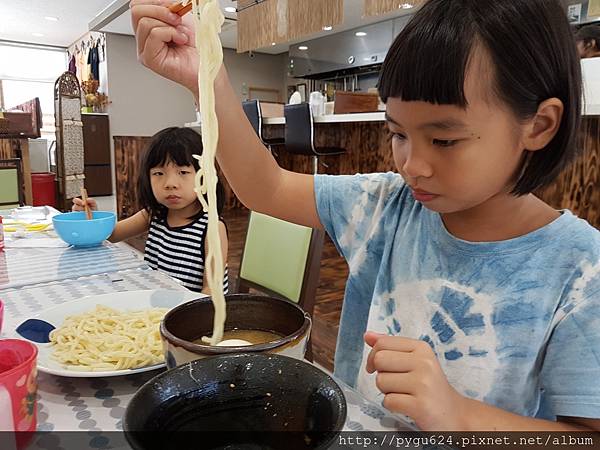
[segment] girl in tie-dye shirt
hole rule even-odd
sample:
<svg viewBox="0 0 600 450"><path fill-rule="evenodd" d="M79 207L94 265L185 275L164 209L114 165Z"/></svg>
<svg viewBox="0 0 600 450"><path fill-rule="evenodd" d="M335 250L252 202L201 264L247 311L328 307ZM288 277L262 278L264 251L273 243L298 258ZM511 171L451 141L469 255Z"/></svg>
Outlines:
<svg viewBox="0 0 600 450"><path fill-rule="evenodd" d="M555 1L430 0L415 16L391 47L380 78L380 95L387 104L387 119L398 173L346 176L316 176L315 195L319 219L350 266L336 358L336 374L391 410L410 415L422 429L494 429L515 430L600 428L600 232L567 211L556 211L531 193L550 184L573 157L580 110L580 70L564 13Z"/></svg>
<svg viewBox="0 0 600 450"><path fill-rule="evenodd" d="M379 90L384 101L397 173L348 176L315 176L293 173L280 168L255 135L240 106L224 68L215 83L220 133L218 155L220 166L240 200L251 209L309 226L325 227L350 267L336 353L336 375L393 411L408 415L424 430L552 430L600 429L600 233L568 211L555 211L532 193L551 184L573 158L581 108L581 73L573 37L559 0L428 0L393 43L382 69ZM195 69L197 62L191 29L154 0L132 0L132 15L138 41L139 59L153 70L185 85L198 97Z"/></svg>

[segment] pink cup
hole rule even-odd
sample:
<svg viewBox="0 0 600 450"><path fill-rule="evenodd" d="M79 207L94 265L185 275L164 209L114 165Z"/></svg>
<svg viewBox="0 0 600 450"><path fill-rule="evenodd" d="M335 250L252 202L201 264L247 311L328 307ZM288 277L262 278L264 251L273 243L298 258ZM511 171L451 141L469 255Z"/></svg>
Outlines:
<svg viewBox="0 0 600 450"><path fill-rule="evenodd" d="M27 341L15 339L0 339L0 431L32 432L36 431L36 408L37 378L36 359L38 350L35 345ZM28 439L26 433L19 433L16 437L17 448L22 448L23 444L20 440Z"/></svg>

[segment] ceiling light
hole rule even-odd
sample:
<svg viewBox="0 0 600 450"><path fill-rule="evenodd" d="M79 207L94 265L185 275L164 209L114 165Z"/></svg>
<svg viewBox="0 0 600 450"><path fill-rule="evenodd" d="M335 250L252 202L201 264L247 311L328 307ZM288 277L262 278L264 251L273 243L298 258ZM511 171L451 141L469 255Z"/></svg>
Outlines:
<svg viewBox="0 0 600 450"><path fill-rule="evenodd" d="M331 26L324 26L323 29L325 31L330 31L334 28Z"/></svg>
<svg viewBox="0 0 600 450"><path fill-rule="evenodd" d="M37 37L43 37L44 35L45 34L35 32L31 34L34 36Z"/></svg>
<svg viewBox="0 0 600 450"><path fill-rule="evenodd" d="M363 37L367 35L367 33L362 31L358 31L360 32L357 32L354 34L358 37Z"/></svg>
<svg viewBox="0 0 600 450"><path fill-rule="evenodd" d="M298 47L299 49L300 50L304 51L308 50L308 47L304 45L302 45Z"/></svg>
<svg viewBox="0 0 600 450"><path fill-rule="evenodd" d="M46 20L55 22L59 20L57 17L49 16L45 16L44 19Z"/></svg>
<svg viewBox="0 0 600 450"><path fill-rule="evenodd" d="M234 7L229 6L224 8L225 12L232 13L236 13L237 11L238 10Z"/></svg>
<svg viewBox="0 0 600 450"><path fill-rule="evenodd" d="M400 8L403 9L409 9L413 8L414 5L411 3L404 3L400 5Z"/></svg>
<svg viewBox="0 0 600 450"><path fill-rule="evenodd" d="M277 44L274 42L272 42L271 45L274 46Z"/></svg>

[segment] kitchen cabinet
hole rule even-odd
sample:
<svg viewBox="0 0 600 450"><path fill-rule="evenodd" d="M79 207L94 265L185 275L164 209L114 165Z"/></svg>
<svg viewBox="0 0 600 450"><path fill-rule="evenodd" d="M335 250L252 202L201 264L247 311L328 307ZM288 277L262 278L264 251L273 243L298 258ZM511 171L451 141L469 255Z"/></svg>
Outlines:
<svg viewBox="0 0 600 450"><path fill-rule="evenodd" d="M113 195L111 175L111 161L110 138L109 116L105 114L82 114L83 128L85 185L89 196L106 196Z"/></svg>

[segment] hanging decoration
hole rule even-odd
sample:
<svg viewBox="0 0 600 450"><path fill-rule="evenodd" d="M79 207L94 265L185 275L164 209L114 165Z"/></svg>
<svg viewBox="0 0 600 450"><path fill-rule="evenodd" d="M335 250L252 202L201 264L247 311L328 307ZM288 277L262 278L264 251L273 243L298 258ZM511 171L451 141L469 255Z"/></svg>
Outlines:
<svg viewBox="0 0 600 450"><path fill-rule="evenodd" d="M237 48L239 53L257 49L296 39L322 31L323 27L340 25L344 18L344 0L238 0L238 43Z"/></svg>

